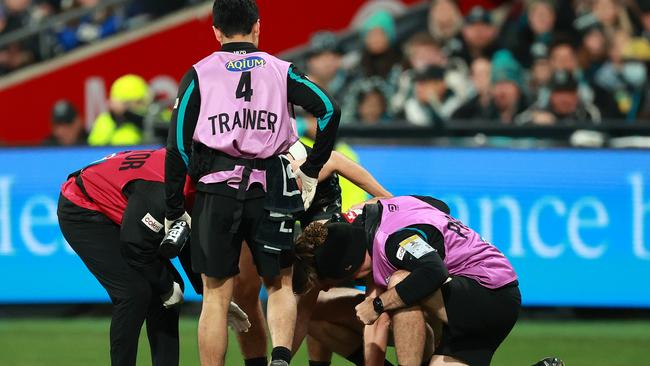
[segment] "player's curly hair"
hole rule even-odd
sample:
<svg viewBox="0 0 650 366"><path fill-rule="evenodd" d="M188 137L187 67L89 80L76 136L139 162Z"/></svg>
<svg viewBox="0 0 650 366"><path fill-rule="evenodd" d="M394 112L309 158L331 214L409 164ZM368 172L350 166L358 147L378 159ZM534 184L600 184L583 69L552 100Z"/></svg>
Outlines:
<svg viewBox="0 0 650 366"><path fill-rule="evenodd" d="M315 250L324 244L327 236L327 228L323 223L317 222L313 222L306 227L301 235L297 238L295 248L294 275L294 291L298 294L303 294L313 288L318 283L318 275L316 270L315 255Z"/></svg>

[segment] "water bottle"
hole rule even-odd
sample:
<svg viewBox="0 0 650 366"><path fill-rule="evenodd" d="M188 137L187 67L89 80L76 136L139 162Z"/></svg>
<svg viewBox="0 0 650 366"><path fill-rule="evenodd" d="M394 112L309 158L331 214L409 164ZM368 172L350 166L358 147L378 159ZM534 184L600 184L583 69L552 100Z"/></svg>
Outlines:
<svg viewBox="0 0 650 366"><path fill-rule="evenodd" d="M163 239L158 250L158 254L166 258L172 259L178 256L186 243L190 235L190 228L187 222L180 220L173 223L170 229Z"/></svg>

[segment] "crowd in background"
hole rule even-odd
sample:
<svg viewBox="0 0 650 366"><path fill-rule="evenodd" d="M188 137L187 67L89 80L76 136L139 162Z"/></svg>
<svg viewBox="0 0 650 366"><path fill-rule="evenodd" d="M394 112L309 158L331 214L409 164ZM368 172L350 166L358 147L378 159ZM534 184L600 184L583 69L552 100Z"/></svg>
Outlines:
<svg viewBox="0 0 650 366"><path fill-rule="evenodd" d="M102 1L98 0L0 0L0 37L21 29L30 29L57 19L53 16L73 11L87 9L88 11L80 17L66 22L54 22L48 30L0 47L0 76L7 73L42 60L64 53L75 48L112 35L125 30L132 29L151 19L171 12L196 1L188 0L133 0L116 2L114 6L102 7Z"/></svg>
<svg viewBox="0 0 650 366"><path fill-rule="evenodd" d="M380 10L369 15L358 27L359 40L351 50L343 51L339 37L335 33L321 32L314 34L306 47L303 68L310 78L326 89L342 105L342 126L401 126L406 125L440 128L476 121L504 126L596 126L607 120L622 124L650 123L650 0L433 0L429 3L427 25L406 34L398 32L399 22L409 22L409 17L397 19L389 12ZM63 52L131 27L141 19L151 19L197 1L187 0L158 1L157 0L124 1L120 7L110 7L54 29L56 53ZM0 0L0 35L43 20L50 15L83 7L94 8L101 0ZM141 130L144 112L131 108L151 99L146 90L136 97L122 101L112 89L109 116L112 123L103 123L105 135L112 136L126 125L135 125L137 129L129 131L127 140L137 143L151 142ZM0 74L42 58L42 48L28 40L0 49ZM78 124L74 106L60 104L53 109L53 137L56 133L75 135L67 140L86 141L85 131ZM307 131L314 122L307 118L299 118L299 130ZM650 139L640 145L650 146Z"/></svg>
<svg viewBox="0 0 650 366"><path fill-rule="evenodd" d="M515 125L573 125L598 124L605 119L635 123L650 120L650 95L647 71L650 60L650 0L576 0L572 1L534 0L500 1L501 5L489 10L476 5L463 14L455 0L433 0L430 5L427 29L422 29L402 41L396 39L396 22L389 12L380 11L370 16L360 28L360 49L345 53L338 48L335 36L329 32L313 35L305 64L307 73L341 102L343 111L342 123L356 125L386 125L399 123L437 127L468 120L492 121L496 124Z"/></svg>

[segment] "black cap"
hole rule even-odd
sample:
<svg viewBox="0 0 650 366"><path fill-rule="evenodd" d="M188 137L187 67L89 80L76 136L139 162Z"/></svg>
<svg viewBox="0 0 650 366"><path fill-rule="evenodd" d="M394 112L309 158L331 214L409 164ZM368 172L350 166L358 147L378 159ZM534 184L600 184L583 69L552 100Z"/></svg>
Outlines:
<svg viewBox="0 0 650 366"><path fill-rule="evenodd" d="M433 65L429 65L425 69L415 72L413 79L415 81L438 80L443 80L445 75L445 69L439 66Z"/></svg>
<svg viewBox="0 0 650 366"><path fill-rule="evenodd" d="M492 24L492 20L490 12L489 12L480 6L474 6L465 18L465 23L468 24L484 23L488 24Z"/></svg>
<svg viewBox="0 0 650 366"><path fill-rule="evenodd" d="M577 80L575 78L572 73L564 70L558 70L553 73L549 85L550 89L554 91L572 91L577 90L578 86Z"/></svg>
<svg viewBox="0 0 650 366"><path fill-rule="evenodd" d="M322 31L316 33L311 37L308 48L307 53L307 57L311 57L322 53L327 52L341 53L338 44L336 36L334 33L327 31Z"/></svg>
<svg viewBox="0 0 650 366"><path fill-rule="evenodd" d="M77 116L77 112L75 108L69 101L65 100L58 100L55 104L52 110L52 122L59 124L69 124L73 123Z"/></svg>
<svg viewBox="0 0 650 366"><path fill-rule="evenodd" d="M366 237L365 232L362 226L345 223L326 223L327 235L324 243L315 250L315 262L318 275L321 279L343 279L350 278L360 267L363 263L366 253Z"/></svg>

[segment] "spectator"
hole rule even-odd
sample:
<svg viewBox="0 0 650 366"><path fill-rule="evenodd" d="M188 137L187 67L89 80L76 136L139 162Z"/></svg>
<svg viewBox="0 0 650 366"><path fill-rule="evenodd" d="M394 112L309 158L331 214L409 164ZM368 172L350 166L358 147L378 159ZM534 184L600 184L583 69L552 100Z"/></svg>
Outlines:
<svg viewBox="0 0 650 366"><path fill-rule="evenodd" d="M408 62L408 67L414 70L422 70L431 65L444 66L448 64L448 59L439 42L425 32L414 34L406 43L404 49L406 58Z"/></svg>
<svg viewBox="0 0 650 366"><path fill-rule="evenodd" d="M51 120L52 124L52 133L50 137L44 141L44 145L51 146L65 146L86 145L87 135L82 122L74 106L68 100L59 100L53 107Z"/></svg>
<svg viewBox="0 0 650 366"><path fill-rule="evenodd" d="M515 116L523 111L527 107L522 72L521 67L509 52L504 50L496 53L492 61L492 70L491 77L493 102L497 120L503 124L511 124Z"/></svg>
<svg viewBox="0 0 650 366"><path fill-rule="evenodd" d="M595 16L603 26L606 34L609 37L613 37L615 33L622 32L630 36L633 34L634 29L626 8L622 3L621 0L594 0L592 8L592 11Z"/></svg>
<svg viewBox="0 0 650 366"><path fill-rule="evenodd" d="M491 58L495 51L498 49L496 41L498 34L498 29L492 22L491 14L481 7L475 6L466 17L461 33L461 37L449 45L450 52L453 57L458 57L464 60L467 65L470 65L474 59L481 57Z"/></svg>
<svg viewBox="0 0 650 366"><path fill-rule="evenodd" d="M87 11L89 15L84 16L80 19L73 19L67 24L62 24L55 22L48 25L48 29L33 35L29 35L0 49L0 75L45 59L74 48L80 45L89 43L115 33L123 29L134 29L153 17L182 8L186 4L197 2L193 0L171 0L163 1L155 0L127 1L123 3L112 5L99 12L92 9L105 2L97 0L0 0L0 36L19 30L36 27L38 23L57 13L79 8Z"/></svg>
<svg viewBox="0 0 650 366"><path fill-rule="evenodd" d="M9 32L20 29L30 24L31 19L32 1L30 0L4 0L3 3L6 14L6 25L5 32Z"/></svg>
<svg viewBox="0 0 650 366"><path fill-rule="evenodd" d="M596 85L590 83L585 77L580 67L577 52L577 48L572 37L561 34L556 36L550 51L550 62L553 72L560 71L569 71L577 81L578 85L579 98L587 105L592 104L598 105L602 116L609 118L621 118L618 108L612 96L604 90ZM550 91L548 88L544 88L538 94L537 103L540 108L544 108L549 103Z"/></svg>
<svg viewBox="0 0 650 366"><path fill-rule="evenodd" d="M359 94L359 98L357 116L356 120L357 120L364 125L377 125L387 121L387 102L385 97L379 89L371 89L366 92Z"/></svg>
<svg viewBox="0 0 650 366"><path fill-rule="evenodd" d="M463 25L463 19L460 11L455 1L451 0L433 0L429 9L428 26L430 35L444 47L458 35Z"/></svg>
<svg viewBox="0 0 650 366"><path fill-rule="evenodd" d="M424 126L441 127L461 104L462 100L453 94L453 92L448 88L444 78L445 70L438 66L429 66L425 70L419 71L414 75L415 87L415 92L412 98L407 101L405 107L405 116L407 121L412 124L420 126Z"/></svg>
<svg viewBox="0 0 650 366"><path fill-rule="evenodd" d="M358 104L361 99L360 95L371 89L380 89L387 101L393 96L401 70L401 57L399 52L392 46L396 39L395 23L391 15L386 11L378 11L371 15L362 25L361 32L364 44L359 63L356 67L358 71L355 82L347 89L342 105L342 123L348 123L354 121L357 115Z"/></svg>
<svg viewBox="0 0 650 366"><path fill-rule="evenodd" d="M129 74L119 78L112 84L110 92L109 111L98 116L92 129L88 141L89 145L97 146L108 145L136 145L142 142L142 131L145 112L150 102L150 98L148 86L145 80L136 75Z"/></svg>
<svg viewBox="0 0 650 366"><path fill-rule="evenodd" d="M556 15L553 0L533 0L528 6L524 24L516 32L517 36L515 38L516 43L513 47L513 53L521 65L526 68L530 68L536 54L547 53L551 42L556 20Z"/></svg>
<svg viewBox="0 0 650 366"><path fill-rule="evenodd" d="M407 41L404 48L404 52L406 57L406 68L400 76L397 86L397 91L391 99L390 103L392 114L397 115L403 113L404 106L407 100L413 96L414 90L414 85L413 76L415 72L424 70L429 66L438 66L446 69L445 76L445 80L449 88L459 97L465 98L470 89L469 83L467 79L467 70L464 62L453 59L449 59L444 52L439 42L426 32L422 32L414 35Z"/></svg>
<svg viewBox="0 0 650 366"><path fill-rule="evenodd" d="M471 66L471 73L472 87L480 105L486 106L491 101L491 86L492 64L490 60L485 58L477 58Z"/></svg>
<svg viewBox="0 0 650 366"><path fill-rule="evenodd" d="M518 124L531 124L543 126L562 125L568 126L587 122L597 124L601 122L601 117L600 112L596 106L590 103L581 100L578 94L578 83L574 76L571 72L564 70L554 72L549 86L551 91L549 103L546 107L542 108L535 105L516 117L514 121Z"/></svg>
<svg viewBox="0 0 650 366"><path fill-rule="evenodd" d="M469 119L488 118L489 110L492 105L491 84L491 60L482 57L474 60L470 67L470 78L472 82L470 94L470 98L457 109L452 115L452 119Z"/></svg>
<svg viewBox="0 0 650 366"><path fill-rule="evenodd" d="M388 82L394 81L399 74L400 70L398 65L401 59L399 52L393 47L396 40L396 32L394 20L391 14L386 11L378 11L368 18L362 27L362 32L364 44L364 48L361 56L360 65L362 76L367 78L376 76Z"/></svg>
<svg viewBox="0 0 650 366"><path fill-rule="evenodd" d="M311 80L315 82L330 93L336 100L342 101L344 91L350 81L349 75L342 67L342 58L341 53L337 45L337 41L335 35L330 32L320 32L312 36L310 42L306 57L306 61L307 73Z"/></svg>
<svg viewBox="0 0 650 366"><path fill-rule="evenodd" d="M480 93L462 106L454 113L453 118L464 119L483 119L493 121L497 121L502 124L511 124L515 116L524 111L527 107L523 90L523 77L521 67L509 51L502 50L496 53L492 61L491 66L490 88L487 92ZM475 64L473 69L478 75L474 75L475 84L484 84L481 66ZM474 70L477 66L479 70Z"/></svg>
<svg viewBox="0 0 650 366"><path fill-rule="evenodd" d="M377 77L373 77L359 80L351 84L350 88L346 92L345 98L342 101L342 111L341 124L353 124L359 122L359 118L360 104L363 100L365 95L372 90L376 91L382 94L383 100L387 103L389 97L393 92L392 86L388 85L385 81ZM389 118L393 116L388 110L384 110L384 113L382 117Z"/></svg>
<svg viewBox="0 0 650 366"><path fill-rule="evenodd" d="M581 35L581 45L578 57L580 66L584 73L585 78L591 83L594 79L595 75L598 70L605 62L608 56L609 43L604 33L604 29L598 20L592 14L588 14L576 19L575 26Z"/></svg>
<svg viewBox="0 0 650 366"><path fill-rule="evenodd" d="M528 95L531 101L539 100L540 93L550 81L553 71L548 55L549 54L539 54L534 56L532 67L531 65L528 87Z"/></svg>
<svg viewBox="0 0 650 366"><path fill-rule="evenodd" d="M30 64L39 59L37 38L30 37L22 41L10 44L5 48L0 51L0 74L6 73L26 65ZM38 20L34 15L33 8L31 0L4 0L4 10L0 9L0 35L6 34L21 29Z"/></svg>
<svg viewBox="0 0 650 366"><path fill-rule="evenodd" d="M610 58L597 73L595 79L596 84L610 94L614 96L619 111L624 118L629 121L636 121L638 114L643 108L643 104L647 90L647 72L645 64L643 62L643 55L633 48L634 45L625 33L621 32L615 36L610 52Z"/></svg>
<svg viewBox="0 0 650 366"><path fill-rule="evenodd" d="M71 24L65 27L57 33L59 44L63 51L67 51L82 45L90 43L107 37L118 32L122 25L123 19L109 9L103 9L101 10L92 12L78 20L76 24ZM90 9L99 5L99 0L75 0L72 8L81 8Z"/></svg>
<svg viewBox="0 0 650 366"><path fill-rule="evenodd" d="M562 34L556 35L549 51L549 60L554 71L559 70L569 71L575 73L579 71L579 67L577 55L577 48L572 37Z"/></svg>

